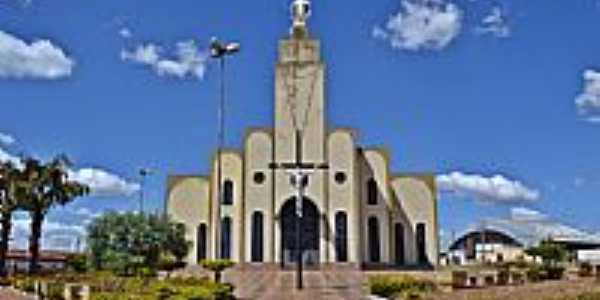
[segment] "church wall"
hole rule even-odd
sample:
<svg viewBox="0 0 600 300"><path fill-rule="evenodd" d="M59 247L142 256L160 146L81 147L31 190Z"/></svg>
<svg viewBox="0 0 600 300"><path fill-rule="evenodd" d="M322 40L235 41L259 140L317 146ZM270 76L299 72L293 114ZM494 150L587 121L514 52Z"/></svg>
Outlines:
<svg viewBox="0 0 600 300"><path fill-rule="evenodd" d="M325 122L324 89L325 67L320 61L320 42L313 40L286 40L280 42L279 50L280 60L275 69L275 147L275 162L295 162L296 144L295 132L298 126L303 129L303 161L308 162L324 163L325 153ZM294 125L293 114L296 119L296 126Z"/></svg>
<svg viewBox="0 0 600 300"><path fill-rule="evenodd" d="M390 215L389 213L391 206L389 183L389 161L387 153L381 149L364 149L359 157L361 164L360 184L361 188L361 206L362 241L363 263L387 264L392 262L390 254L391 247L390 246ZM368 222L370 217L376 217L379 224L380 256L380 262L372 262L369 255L369 247ZM370 178L374 179L377 185L378 197L377 205L368 205L368 191L367 186Z"/></svg>
<svg viewBox="0 0 600 300"><path fill-rule="evenodd" d="M222 188L227 180L233 181L233 205L220 205L218 198L217 171L218 160L215 155L212 175L213 186L212 193L212 201L213 205L212 214L212 223L214 224L212 232L212 258L219 258L220 248L218 235L222 218L227 217L231 218L232 229L231 242L232 240L231 257L232 260L239 262L243 260L244 247L239 243L243 240L244 227L243 216L244 218L243 187L243 158L239 152L228 150L223 150L221 156L222 169L221 184Z"/></svg>
<svg viewBox="0 0 600 300"><path fill-rule="evenodd" d="M336 214L343 211L347 217L347 262L360 263L361 259L359 255L360 251L360 215L356 182L357 178L356 169L356 154L353 133L349 130L339 129L330 134L328 141L329 168L328 189L328 238L329 262L333 263L337 261L335 242L336 240Z"/></svg>
<svg viewBox="0 0 600 300"><path fill-rule="evenodd" d="M205 224L210 232L210 215L209 211L210 187L208 178L193 176L170 176L168 179L168 187L166 207L167 214L174 222L184 224L186 231L185 238L192 243L189 253L185 260L190 265L198 264L197 249L198 243L197 238L198 228L200 224Z"/></svg>
<svg viewBox="0 0 600 300"><path fill-rule="evenodd" d="M437 210L437 193L435 189L435 184L433 176L426 175L422 176L409 176L396 176L392 181L392 187L396 198L403 214L395 217L407 223L405 227L406 235L406 251L408 264L417 265L418 263L416 241L416 227L418 223L424 223L426 226L426 247L427 259L432 266L437 266L439 250L438 237L439 232Z"/></svg>
<svg viewBox="0 0 600 300"><path fill-rule="evenodd" d="M252 262L252 226L253 214L258 211L263 214L263 262L273 262L274 250L273 244L274 236L274 213L273 190L273 172L269 167L273 157L273 145L271 132L267 130L256 130L247 135L245 149L245 195L245 262ZM259 182L261 178L254 178L260 174L264 174L263 182Z"/></svg>

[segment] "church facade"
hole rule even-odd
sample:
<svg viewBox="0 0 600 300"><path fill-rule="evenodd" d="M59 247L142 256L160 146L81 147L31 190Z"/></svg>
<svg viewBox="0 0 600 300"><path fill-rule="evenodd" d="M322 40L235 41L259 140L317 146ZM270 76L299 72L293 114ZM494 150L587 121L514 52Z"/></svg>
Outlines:
<svg viewBox="0 0 600 300"><path fill-rule="evenodd" d="M348 128L330 128L326 118L326 68L321 58L320 42L309 37L305 22L309 12L306 0L296 0L293 9L294 24L289 37L279 42L279 57L275 67L274 92L274 115L272 127L248 129L241 149L226 149L217 152L212 163L212 171L206 176L169 176L167 186L166 212L175 221L185 225L187 238L193 243L187 259L188 264L195 264L204 259L226 258L242 264L269 264L284 267L293 265L297 259L296 226L298 215L296 199L297 190L288 170L282 166L296 164L300 159L304 164L314 166L306 178L304 196L301 205L302 260L307 265L346 264L358 267L435 267L438 263L438 248L437 195L434 176L430 174L404 174L391 172L388 151L378 147L362 147L358 145L356 132Z"/></svg>

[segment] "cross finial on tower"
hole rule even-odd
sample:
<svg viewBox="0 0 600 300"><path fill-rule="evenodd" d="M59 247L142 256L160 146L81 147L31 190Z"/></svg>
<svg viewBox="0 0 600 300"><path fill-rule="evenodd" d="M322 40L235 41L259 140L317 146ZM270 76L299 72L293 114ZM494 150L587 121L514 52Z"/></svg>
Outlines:
<svg viewBox="0 0 600 300"><path fill-rule="evenodd" d="M292 18L293 22L292 33L299 31L306 31L306 23L311 14L311 4L309 0L294 0L291 7Z"/></svg>

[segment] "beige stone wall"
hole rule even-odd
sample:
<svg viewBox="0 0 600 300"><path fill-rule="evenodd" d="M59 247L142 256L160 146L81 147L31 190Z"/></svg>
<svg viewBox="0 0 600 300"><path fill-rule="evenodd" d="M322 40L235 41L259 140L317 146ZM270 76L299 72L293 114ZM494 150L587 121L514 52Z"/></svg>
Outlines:
<svg viewBox="0 0 600 300"><path fill-rule="evenodd" d="M328 234L329 238L329 262L336 262L335 236L336 216L337 212L344 212L347 216L347 246L348 262L360 263L361 259L360 254L360 206L359 202L357 180L356 153L353 132L341 129L333 131L329 136L328 147L329 173L328 184L328 214L329 230ZM344 182L337 182L334 176L339 172L346 177Z"/></svg>
<svg viewBox="0 0 600 300"><path fill-rule="evenodd" d="M381 263L392 263L390 252L391 248L390 243L390 220L391 198L389 186L389 163L388 156L385 150L379 149L365 149L359 157L361 164L361 176L360 180L361 192L361 200L362 212L361 216L362 228L363 261L367 263L371 263L369 256L368 233L368 221L370 217L376 217L379 223L380 243L380 253ZM370 178L374 178L377 184L379 193L379 200L376 205L368 205L367 183Z"/></svg>
<svg viewBox="0 0 600 300"><path fill-rule="evenodd" d="M405 243L407 264L417 264L417 253L415 239L415 234L417 223L424 223L426 226L426 251L429 262L434 266L438 265L439 249L438 235L439 233L437 211L437 193L435 187L434 176L430 175L408 175L404 176L397 176L392 181L392 186L395 196L397 206L399 210L396 213L396 218L405 223L406 239Z"/></svg>
<svg viewBox="0 0 600 300"><path fill-rule="evenodd" d="M255 212L261 212L263 215L263 262L273 262L274 252L274 212L273 189L273 171L269 168L273 155L273 144L271 132L268 130L251 130L247 137L245 147L245 231L245 262L251 262L252 232L252 217ZM257 172L264 174L264 182L260 183L255 182L254 178Z"/></svg>
<svg viewBox="0 0 600 300"><path fill-rule="evenodd" d="M307 162L324 162L325 154L324 87L325 67L320 61L320 45L318 41L310 40L292 40L281 41L279 51L280 60L276 66L275 75L275 97L274 102L275 112L275 161L280 162L291 162L295 160L296 146L295 128L292 115L294 115L297 121L296 126L302 128L304 132L304 137L302 142L304 151L303 160Z"/></svg>
<svg viewBox="0 0 600 300"><path fill-rule="evenodd" d="M170 176L168 180L168 193L166 205L166 211L169 217L175 222L184 224L186 228L186 239L192 242L192 246L186 260L189 266L197 263L197 232L199 224L206 224L209 232L211 228L210 223L210 201L210 187L208 178L193 176ZM207 252L210 252L210 244L207 240Z"/></svg>
<svg viewBox="0 0 600 300"><path fill-rule="evenodd" d="M303 151L302 160L306 162L321 163L325 162L325 121L324 88L325 68L320 59L320 42L313 40L288 39L280 42L279 47L279 60L275 69L275 88L274 111L275 129L274 142L275 148L274 161L278 163L287 163L296 161L296 127L303 128L303 137L302 141ZM275 194L275 210L274 239L275 261L279 262L281 258L281 221L278 216L284 203L295 196L295 191L290 183L289 176L284 170L276 170L274 174ZM321 213L326 211L326 188L327 172L322 169L313 173L310 177L305 196L312 200ZM320 218L320 250L319 257L322 262L326 262L328 255L326 238L328 225L325 218ZM294 126L294 115L297 122Z"/></svg>
<svg viewBox="0 0 600 300"><path fill-rule="evenodd" d="M212 258L219 258L220 250L219 239L220 220L225 217L230 217L232 220L232 236L231 259L236 262L243 261L244 246L240 243L244 240L244 227L243 178L243 159L240 153L236 151L226 150L221 152L221 169L222 173L221 180L221 187L228 180L232 180L234 187L234 193L233 205L220 205L218 198L217 171L218 159L215 157L213 164L211 197L213 206L212 212L212 219L213 229L211 232L212 250Z"/></svg>

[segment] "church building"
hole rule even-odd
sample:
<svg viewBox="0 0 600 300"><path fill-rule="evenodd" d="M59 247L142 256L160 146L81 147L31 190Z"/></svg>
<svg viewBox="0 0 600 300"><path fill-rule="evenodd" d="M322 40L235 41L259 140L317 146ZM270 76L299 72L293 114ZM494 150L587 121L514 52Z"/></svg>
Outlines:
<svg viewBox="0 0 600 300"><path fill-rule="evenodd" d="M363 147L356 144L357 134L354 129L329 127L327 120L326 101L333 107L344 104L334 99L327 99L326 68L321 56L320 42L310 37L307 24L311 4L306 0L295 0L292 9L293 24L289 36L279 42L278 51L279 55L274 74L274 117L270 127L248 129L241 149L225 149L218 151L213 159L211 172L205 176L169 176L167 186L166 212L174 221L185 225L187 238L192 244L187 260L187 264L197 264L200 260L223 258L242 264L270 265L283 268L291 266L297 261L297 250L296 220L300 219L302 259L305 265L315 267L336 264L360 268L409 268L438 266L438 244L437 195L434 177L431 173L409 174L391 172L388 151L380 147ZM300 184L294 180L293 173L301 169L305 175ZM297 203L298 186L303 185L303 199Z"/></svg>

